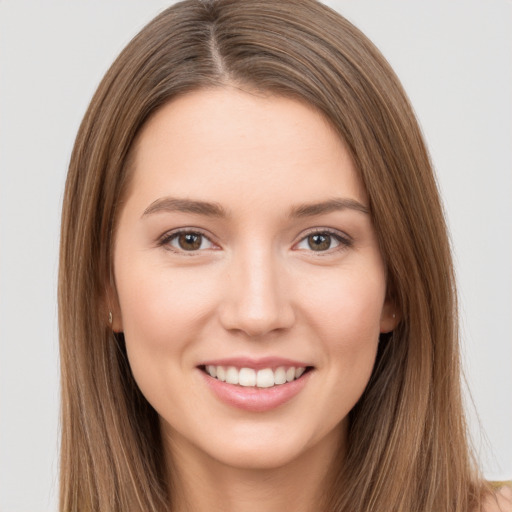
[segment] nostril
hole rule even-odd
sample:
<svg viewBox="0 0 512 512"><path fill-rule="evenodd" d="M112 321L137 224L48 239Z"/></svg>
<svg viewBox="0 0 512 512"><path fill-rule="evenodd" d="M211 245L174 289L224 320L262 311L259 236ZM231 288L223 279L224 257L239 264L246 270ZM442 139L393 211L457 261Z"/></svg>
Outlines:
<svg viewBox="0 0 512 512"><path fill-rule="evenodd" d="M257 311L251 310L242 304L237 304L221 313L221 323L226 330L242 332L253 338L260 338L274 332L281 332L290 328L293 324L295 320L295 316L292 310L286 312L284 308L273 308L268 311L261 310Z"/></svg>

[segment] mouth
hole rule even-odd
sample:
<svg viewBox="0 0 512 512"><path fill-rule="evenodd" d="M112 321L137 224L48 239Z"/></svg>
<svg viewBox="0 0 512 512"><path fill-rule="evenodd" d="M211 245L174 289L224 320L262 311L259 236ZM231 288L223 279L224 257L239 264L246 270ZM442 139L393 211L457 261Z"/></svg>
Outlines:
<svg viewBox="0 0 512 512"><path fill-rule="evenodd" d="M275 368L271 367L257 369L249 367L240 367L224 365L217 365L210 364L200 366L199 369L215 380L240 387L251 388L258 388L262 389L275 388L291 383L298 380L314 368L311 366L279 366Z"/></svg>

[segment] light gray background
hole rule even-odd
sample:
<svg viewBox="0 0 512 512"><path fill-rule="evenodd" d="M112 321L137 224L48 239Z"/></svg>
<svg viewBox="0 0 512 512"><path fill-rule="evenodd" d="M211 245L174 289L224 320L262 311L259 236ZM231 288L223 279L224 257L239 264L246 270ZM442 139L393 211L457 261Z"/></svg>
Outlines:
<svg viewBox="0 0 512 512"><path fill-rule="evenodd" d="M0 512L53 511L57 509L58 431L58 358L56 288L60 207L67 164L76 130L94 90L109 64L132 36L170 2L159 0L45 0L0 0L0 483ZM397 71L415 107L435 163L451 229L458 274L466 374L482 430L475 412L470 412L471 427L487 477L494 479L512 478L512 338L509 327L512 314L512 2L508 0L432 0L428 2L385 0L341 0L328 2L361 28L379 47Z"/></svg>

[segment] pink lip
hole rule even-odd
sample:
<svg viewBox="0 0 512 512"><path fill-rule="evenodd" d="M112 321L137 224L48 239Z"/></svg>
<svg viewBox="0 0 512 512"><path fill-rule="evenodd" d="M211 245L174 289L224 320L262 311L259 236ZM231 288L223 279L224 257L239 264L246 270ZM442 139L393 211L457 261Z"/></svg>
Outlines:
<svg viewBox="0 0 512 512"><path fill-rule="evenodd" d="M257 370L266 368L270 368L274 370L279 367L295 367L295 368L311 366L310 364L289 359L277 357L266 357L257 359L246 357L238 357L236 358L229 358L210 360L202 362L197 366L206 366L210 365L215 366L223 366L227 367L232 366L238 368L251 368Z"/></svg>
<svg viewBox="0 0 512 512"><path fill-rule="evenodd" d="M221 401L233 407L244 410L254 412L263 412L272 410L286 403L296 396L304 387L308 381L312 372L307 372L297 379L291 382L269 388L265 388L245 387L226 383L212 377L200 369L200 371L206 383L216 396ZM242 365L241 367L255 367L250 365ZM286 364L281 364L277 366L287 366ZM238 366L238 364L231 364L231 366ZM219 366L224 364L215 363ZM271 366L264 366L267 368ZM289 366L295 366L291 364Z"/></svg>

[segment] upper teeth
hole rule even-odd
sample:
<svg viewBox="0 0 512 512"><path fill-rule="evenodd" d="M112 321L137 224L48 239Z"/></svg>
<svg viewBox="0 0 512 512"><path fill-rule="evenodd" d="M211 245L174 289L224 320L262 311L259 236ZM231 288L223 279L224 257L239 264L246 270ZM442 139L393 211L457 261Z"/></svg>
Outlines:
<svg viewBox="0 0 512 512"><path fill-rule="evenodd" d="M247 387L253 387L266 388L292 381L300 377L305 372L305 367L279 367L274 370L270 368L255 370L251 368L237 368L233 366L223 366L207 365L205 368L207 373L212 377L216 378L221 381L231 384L237 384Z"/></svg>

